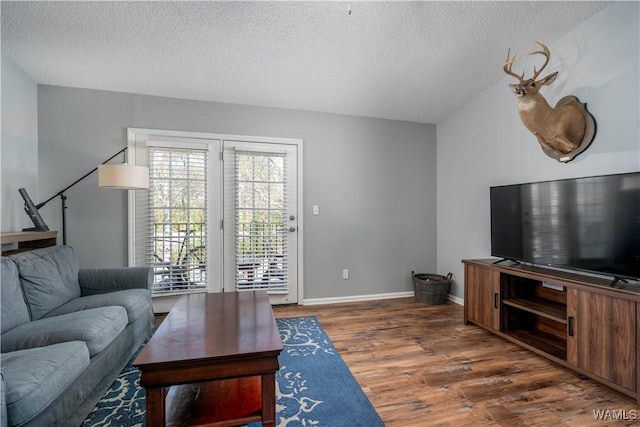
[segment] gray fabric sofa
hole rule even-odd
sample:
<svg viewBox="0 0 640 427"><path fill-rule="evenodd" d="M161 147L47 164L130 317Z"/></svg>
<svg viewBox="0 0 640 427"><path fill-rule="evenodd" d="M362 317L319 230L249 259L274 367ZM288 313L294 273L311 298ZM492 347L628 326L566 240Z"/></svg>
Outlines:
<svg viewBox="0 0 640 427"><path fill-rule="evenodd" d="M153 332L154 320L150 292L152 272L150 268L128 268L81 270L70 246L55 246L16 254L1 258L0 272L1 276L0 396L1 426L77 426L81 424L132 356Z"/></svg>

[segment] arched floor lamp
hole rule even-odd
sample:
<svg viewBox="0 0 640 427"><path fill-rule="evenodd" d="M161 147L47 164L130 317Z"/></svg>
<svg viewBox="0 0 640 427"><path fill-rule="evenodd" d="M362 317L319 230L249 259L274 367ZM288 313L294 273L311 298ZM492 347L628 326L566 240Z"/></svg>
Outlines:
<svg viewBox="0 0 640 427"><path fill-rule="evenodd" d="M142 166L130 165L126 163L126 154L127 146L106 160L101 164L48 199L36 205L36 209L40 209L56 197L60 197L62 208L62 231L63 245L66 245L66 201L67 197L65 192L98 170L98 187L107 188L132 190L149 189L149 171L147 167ZM108 162L123 153L125 163L119 164L108 164Z"/></svg>

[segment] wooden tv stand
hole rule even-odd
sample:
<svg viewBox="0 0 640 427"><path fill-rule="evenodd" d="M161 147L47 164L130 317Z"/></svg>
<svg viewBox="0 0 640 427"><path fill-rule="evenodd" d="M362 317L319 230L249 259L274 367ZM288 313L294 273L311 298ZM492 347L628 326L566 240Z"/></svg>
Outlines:
<svg viewBox="0 0 640 427"><path fill-rule="evenodd" d="M640 343L638 328L640 324L640 284L623 284L614 288L610 286L610 280L574 273L510 262L495 264L496 259L482 260L463 260L465 270L464 309L464 322L474 324L575 371L636 399L640 404L640 386L638 354Z"/></svg>

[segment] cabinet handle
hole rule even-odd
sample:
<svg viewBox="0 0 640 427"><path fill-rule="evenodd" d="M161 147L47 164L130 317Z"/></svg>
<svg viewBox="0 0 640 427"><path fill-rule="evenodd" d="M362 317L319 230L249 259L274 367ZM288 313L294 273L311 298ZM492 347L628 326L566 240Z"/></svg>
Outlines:
<svg viewBox="0 0 640 427"><path fill-rule="evenodd" d="M498 293L494 293L494 308L496 309L500 308L498 307L499 303L498 301L499 299L499 295Z"/></svg>
<svg viewBox="0 0 640 427"><path fill-rule="evenodd" d="M572 316L571 315L568 319L567 327L568 331L567 332L569 336L573 337L574 335L574 317Z"/></svg>

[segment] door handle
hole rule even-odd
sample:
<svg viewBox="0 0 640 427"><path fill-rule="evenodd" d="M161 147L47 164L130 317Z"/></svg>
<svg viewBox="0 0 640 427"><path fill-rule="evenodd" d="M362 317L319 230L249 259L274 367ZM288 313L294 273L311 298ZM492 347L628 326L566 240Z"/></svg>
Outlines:
<svg viewBox="0 0 640 427"><path fill-rule="evenodd" d="M567 320L567 335L573 337L574 335L574 318L573 316L569 316Z"/></svg>
<svg viewBox="0 0 640 427"><path fill-rule="evenodd" d="M498 293L494 293L494 308L496 309L500 308L498 307L499 303L498 301L499 299L499 295Z"/></svg>

